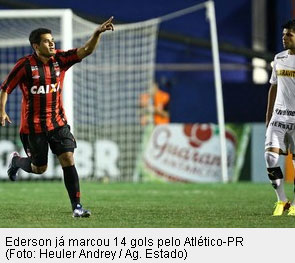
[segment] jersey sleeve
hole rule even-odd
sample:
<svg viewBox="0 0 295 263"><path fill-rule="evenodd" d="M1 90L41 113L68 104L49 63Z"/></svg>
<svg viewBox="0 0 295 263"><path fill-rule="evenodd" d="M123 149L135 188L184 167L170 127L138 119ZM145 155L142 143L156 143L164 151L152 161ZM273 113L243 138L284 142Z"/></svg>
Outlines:
<svg viewBox="0 0 295 263"><path fill-rule="evenodd" d="M276 67L277 62L276 64L276 59L275 57L273 64L272 72L270 80L269 79L270 84L275 84L276 86L277 82L277 78Z"/></svg>
<svg viewBox="0 0 295 263"><path fill-rule="evenodd" d="M23 78L25 74L25 66L26 59L24 57L17 61L17 62L4 81L1 86L0 89L8 93L9 94L13 91L16 86L20 83Z"/></svg>
<svg viewBox="0 0 295 263"><path fill-rule="evenodd" d="M59 61L60 65L60 67L64 69L65 70L69 69L72 66L77 63L81 61L82 59L79 58L77 54L77 48L66 51L58 51L56 55L56 59Z"/></svg>

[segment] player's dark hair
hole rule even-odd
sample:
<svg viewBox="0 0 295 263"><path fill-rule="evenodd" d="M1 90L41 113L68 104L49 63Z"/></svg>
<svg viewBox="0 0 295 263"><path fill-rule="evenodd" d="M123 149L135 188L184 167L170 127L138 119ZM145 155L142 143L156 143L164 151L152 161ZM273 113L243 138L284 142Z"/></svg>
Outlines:
<svg viewBox="0 0 295 263"><path fill-rule="evenodd" d="M37 44L39 45L41 41L41 35L46 34L51 34L51 30L46 28L38 28L34 30L30 33L29 40L31 45L33 48L33 44Z"/></svg>
<svg viewBox="0 0 295 263"><path fill-rule="evenodd" d="M283 30L284 29L289 29L295 31L295 19L287 21L285 24L282 25Z"/></svg>

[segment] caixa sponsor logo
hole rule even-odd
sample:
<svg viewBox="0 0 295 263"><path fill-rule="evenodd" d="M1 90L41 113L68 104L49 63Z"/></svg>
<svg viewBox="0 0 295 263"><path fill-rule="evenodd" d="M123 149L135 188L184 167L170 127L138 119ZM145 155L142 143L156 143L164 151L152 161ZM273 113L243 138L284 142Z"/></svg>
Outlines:
<svg viewBox="0 0 295 263"><path fill-rule="evenodd" d="M33 94L46 94L56 92L60 89L60 82L57 83L44 85L38 86L32 86L30 89L30 93Z"/></svg>

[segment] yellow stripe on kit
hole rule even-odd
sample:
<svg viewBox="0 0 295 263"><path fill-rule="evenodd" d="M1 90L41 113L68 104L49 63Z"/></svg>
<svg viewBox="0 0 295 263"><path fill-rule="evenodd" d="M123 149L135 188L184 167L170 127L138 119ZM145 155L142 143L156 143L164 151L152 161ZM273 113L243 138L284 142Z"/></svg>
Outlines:
<svg viewBox="0 0 295 263"><path fill-rule="evenodd" d="M277 75L277 76L281 76L294 78L295 76L295 70L278 70L276 71Z"/></svg>

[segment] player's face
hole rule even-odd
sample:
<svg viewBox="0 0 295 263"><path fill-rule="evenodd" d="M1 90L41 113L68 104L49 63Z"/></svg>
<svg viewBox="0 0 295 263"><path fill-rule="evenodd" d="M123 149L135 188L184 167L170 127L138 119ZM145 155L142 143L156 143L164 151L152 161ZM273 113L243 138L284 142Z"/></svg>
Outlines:
<svg viewBox="0 0 295 263"><path fill-rule="evenodd" d="M283 33L282 37L283 45L285 49L295 49L295 32L293 30L289 29L283 29Z"/></svg>
<svg viewBox="0 0 295 263"><path fill-rule="evenodd" d="M45 57L49 57L53 56L56 52L55 47L55 43L53 38L51 34L42 34L41 37L40 45L37 45L37 49L39 53L39 54Z"/></svg>

